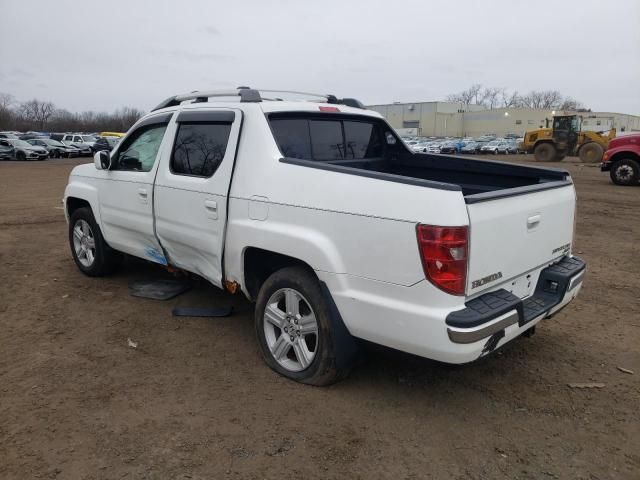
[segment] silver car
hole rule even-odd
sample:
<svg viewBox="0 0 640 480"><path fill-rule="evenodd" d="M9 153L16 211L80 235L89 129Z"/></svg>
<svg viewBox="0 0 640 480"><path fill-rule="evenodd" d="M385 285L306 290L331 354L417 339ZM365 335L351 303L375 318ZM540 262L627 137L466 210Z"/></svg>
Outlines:
<svg viewBox="0 0 640 480"><path fill-rule="evenodd" d="M29 160L45 160L48 156L48 151L44 147L32 145L23 140L17 139L12 139L0 138L0 145L6 146L14 148L15 159L20 161Z"/></svg>

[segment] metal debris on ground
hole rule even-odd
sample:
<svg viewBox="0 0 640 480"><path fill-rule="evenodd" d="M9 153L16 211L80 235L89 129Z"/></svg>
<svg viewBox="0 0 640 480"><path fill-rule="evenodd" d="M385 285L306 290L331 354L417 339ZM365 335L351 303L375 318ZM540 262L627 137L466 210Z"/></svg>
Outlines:
<svg viewBox="0 0 640 480"><path fill-rule="evenodd" d="M633 375L634 373L634 371L618 366L617 369L622 372L628 374Z"/></svg>
<svg viewBox="0 0 640 480"><path fill-rule="evenodd" d="M167 300L175 297L189 290L192 286L188 283L175 280L143 280L139 281L132 281L129 285L130 294L133 296L158 300Z"/></svg>
<svg viewBox="0 0 640 480"><path fill-rule="evenodd" d="M130 338L128 338L127 341L128 346L131 348L137 349L138 345L138 342L134 341Z"/></svg>
<svg viewBox="0 0 640 480"><path fill-rule="evenodd" d="M233 307L175 307L171 313L175 316L198 317L225 317L230 316L233 311Z"/></svg>
<svg viewBox="0 0 640 480"><path fill-rule="evenodd" d="M570 383L567 385L571 388L585 389L600 388L604 388L606 384L602 383L597 383L593 382L595 383Z"/></svg>

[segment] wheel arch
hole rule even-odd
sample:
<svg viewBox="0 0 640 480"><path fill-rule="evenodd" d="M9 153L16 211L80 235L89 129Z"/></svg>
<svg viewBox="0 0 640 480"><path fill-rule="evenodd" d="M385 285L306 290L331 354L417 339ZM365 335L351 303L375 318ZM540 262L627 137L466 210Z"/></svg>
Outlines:
<svg viewBox="0 0 640 480"><path fill-rule="evenodd" d="M636 161L640 163L640 155L635 152L627 150L623 150L615 153L611 156L609 160L612 165L619 161L626 159L631 159Z"/></svg>
<svg viewBox="0 0 640 480"><path fill-rule="evenodd" d="M97 189L93 186L82 183L72 181L66 186L64 198L65 215L68 221L75 210L88 206L92 211L93 215L99 227L103 230L99 208Z"/></svg>
<svg viewBox="0 0 640 480"><path fill-rule="evenodd" d="M541 139L536 141L533 146L532 150L535 150L539 145L544 144L550 144L556 147L556 145L554 141L552 139L548 138L546 139Z"/></svg>
<svg viewBox="0 0 640 480"><path fill-rule="evenodd" d="M255 301L261 287L270 275L286 267L297 266L301 267L308 271L317 278L314 269L306 262L298 258L287 255L274 251L252 246L245 248L242 255L243 288L246 294L251 301Z"/></svg>

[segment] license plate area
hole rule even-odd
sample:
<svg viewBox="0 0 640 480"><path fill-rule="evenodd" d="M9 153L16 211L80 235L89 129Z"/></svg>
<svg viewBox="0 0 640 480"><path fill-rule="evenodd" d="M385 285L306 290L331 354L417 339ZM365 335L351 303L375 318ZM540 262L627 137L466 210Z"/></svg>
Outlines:
<svg viewBox="0 0 640 480"><path fill-rule="evenodd" d="M504 285L503 288L519 298L522 299L531 295L532 295L535 287L534 278L533 274L530 273L512 280L507 284L509 285Z"/></svg>

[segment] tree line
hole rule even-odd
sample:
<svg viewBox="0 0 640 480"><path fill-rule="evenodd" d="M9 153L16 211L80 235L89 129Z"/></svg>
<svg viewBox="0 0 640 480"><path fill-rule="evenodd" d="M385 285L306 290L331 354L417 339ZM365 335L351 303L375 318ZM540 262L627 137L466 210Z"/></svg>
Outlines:
<svg viewBox="0 0 640 480"><path fill-rule="evenodd" d="M95 132L106 131L125 132L146 112L132 107L123 107L110 113L89 111L75 113L59 107L49 101L44 101L37 99L19 102L12 95L5 93L0 93L0 130L59 132Z"/></svg>
<svg viewBox="0 0 640 480"><path fill-rule="evenodd" d="M512 90L501 87L486 87L481 84L475 84L463 91L446 96L446 101L461 103L465 105L475 104L484 106L489 109L514 107L526 107L540 109L550 109L580 111L587 111L584 105L579 101L556 90L532 90L526 94L521 94L516 90Z"/></svg>

